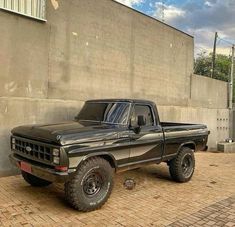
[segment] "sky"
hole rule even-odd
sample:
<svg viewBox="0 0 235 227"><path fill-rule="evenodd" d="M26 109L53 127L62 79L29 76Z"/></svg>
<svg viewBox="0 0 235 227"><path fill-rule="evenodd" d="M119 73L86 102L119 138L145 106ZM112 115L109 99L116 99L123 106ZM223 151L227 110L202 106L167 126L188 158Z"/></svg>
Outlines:
<svg viewBox="0 0 235 227"><path fill-rule="evenodd" d="M201 52L212 53L215 33L218 32L217 53L220 53L230 55L232 43L235 43L235 0L115 0L119 2L153 17L166 23L195 37L195 56Z"/></svg>

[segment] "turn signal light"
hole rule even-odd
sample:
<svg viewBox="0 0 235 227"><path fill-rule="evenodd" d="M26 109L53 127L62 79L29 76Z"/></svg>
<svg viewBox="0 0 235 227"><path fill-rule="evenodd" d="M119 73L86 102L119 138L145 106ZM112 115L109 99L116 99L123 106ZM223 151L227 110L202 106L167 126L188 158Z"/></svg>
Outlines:
<svg viewBox="0 0 235 227"><path fill-rule="evenodd" d="M68 171L68 167L64 166L55 166L55 170L58 171L64 172Z"/></svg>

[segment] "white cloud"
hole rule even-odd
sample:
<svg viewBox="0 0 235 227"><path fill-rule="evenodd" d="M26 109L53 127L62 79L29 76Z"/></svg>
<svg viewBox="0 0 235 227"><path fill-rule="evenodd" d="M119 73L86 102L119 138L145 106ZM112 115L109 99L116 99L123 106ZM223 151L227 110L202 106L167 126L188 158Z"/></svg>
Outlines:
<svg viewBox="0 0 235 227"><path fill-rule="evenodd" d="M160 20L162 20L163 18L162 19L163 14L163 10L164 10L164 20L168 23L170 23L176 19L176 18L183 17L185 16L186 12L182 9L172 5L168 5L164 4L161 2L156 2L154 7L155 9L154 15L152 15Z"/></svg>
<svg viewBox="0 0 235 227"><path fill-rule="evenodd" d="M137 5L144 3L145 0L116 0L116 1L121 3L130 7L134 7L132 6Z"/></svg>
<svg viewBox="0 0 235 227"><path fill-rule="evenodd" d="M163 5L159 0L153 5L154 11L153 16L162 21L163 10L164 8L165 22L168 24L186 32L194 36L195 38L195 51L196 53L200 51L205 50L212 53L215 32L217 31L220 38L223 38L233 43L235 42L235 0L225 0L221 1L217 0L205 0L203 4L199 1L189 0L185 1L185 4L181 5L180 7L172 4L168 5ZM231 49L231 44L218 40L217 47L217 53L229 54Z"/></svg>
<svg viewBox="0 0 235 227"><path fill-rule="evenodd" d="M207 6L212 7L213 4L211 2L207 1L206 0L204 4Z"/></svg>
<svg viewBox="0 0 235 227"><path fill-rule="evenodd" d="M187 32L188 32L194 36L195 40L195 55L196 55L201 52L204 51L208 53L212 52L215 34L214 30L211 30L207 28L203 28L199 29L188 29ZM231 55L231 46L227 43L222 42L219 38L217 41L217 47L216 52L219 54ZM217 30L218 33L220 37L226 38L227 37L224 31Z"/></svg>
<svg viewBox="0 0 235 227"><path fill-rule="evenodd" d="M195 38L195 53L197 53L201 50L205 50L210 53L213 49L214 35L217 30L220 38L223 38L231 42L235 42L235 0L207 0L201 1L189 0L185 0L185 3L181 4L180 6L176 4L169 4L170 1L165 1L165 5L162 0L153 0L149 1L145 0L115 0L130 7L137 6L141 4L147 4L151 10L147 12L145 12L158 19L161 20L164 18L164 22L194 36ZM229 54L231 47L229 44L222 41L218 41L217 49L217 53Z"/></svg>
<svg viewBox="0 0 235 227"><path fill-rule="evenodd" d="M165 16L168 21L174 20L174 18L179 17L184 17L185 15L185 11L176 7L172 6L170 6L166 8L165 12Z"/></svg>

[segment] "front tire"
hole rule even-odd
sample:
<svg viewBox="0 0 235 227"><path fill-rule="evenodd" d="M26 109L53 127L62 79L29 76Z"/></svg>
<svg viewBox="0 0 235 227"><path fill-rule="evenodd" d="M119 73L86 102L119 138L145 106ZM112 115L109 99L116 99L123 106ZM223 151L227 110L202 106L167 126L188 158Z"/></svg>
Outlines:
<svg viewBox="0 0 235 227"><path fill-rule="evenodd" d="M194 151L191 149L187 147L182 147L177 156L177 157L170 161L169 165L169 169L171 176L174 181L182 183L190 181L193 175L195 167L195 162Z"/></svg>
<svg viewBox="0 0 235 227"><path fill-rule="evenodd" d="M32 175L26 172L22 171L22 175L25 181L32 186L37 187L45 187L50 185L51 184L53 183L45 180Z"/></svg>
<svg viewBox="0 0 235 227"><path fill-rule="evenodd" d="M114 172L108 161L98 157L94 157L87 160L80 166L77 172L71 180L65 184L65 196L70 205L75 209L81 211L86 212L95 210L101 208L105 203L108 199L111 193L113 186L113 174Z"/></svg>

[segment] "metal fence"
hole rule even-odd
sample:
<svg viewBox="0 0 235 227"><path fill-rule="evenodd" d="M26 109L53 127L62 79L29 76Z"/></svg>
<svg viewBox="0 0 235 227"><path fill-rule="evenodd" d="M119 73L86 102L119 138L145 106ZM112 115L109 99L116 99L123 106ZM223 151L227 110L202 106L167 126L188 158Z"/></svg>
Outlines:
<svg viewBox="0 0 235 227"><path fill-rule="evenodd" d="M46 20L46 14L45 10L46 6L46 0L0 0L0 8L6 10L23 15L28 16L33 18L42 20Z"/></svg>

